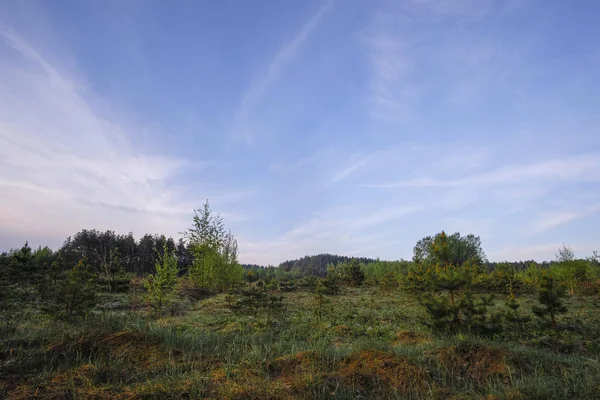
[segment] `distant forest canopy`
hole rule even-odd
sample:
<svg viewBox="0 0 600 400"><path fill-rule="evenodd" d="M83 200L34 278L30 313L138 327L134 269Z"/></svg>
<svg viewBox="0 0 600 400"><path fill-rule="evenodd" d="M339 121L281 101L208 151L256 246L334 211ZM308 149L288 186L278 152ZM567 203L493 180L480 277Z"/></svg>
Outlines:
<svg viewBox="0 0 600 400"><path fill-rule="evenodd" d="M328 254L319 254L317 255L306 256L299 259L282 262L279 266L280 267L287 271L297 268L307 273L319 276L323 276L326 274L328 266L337 266L338 264L347 263L352 259L352 257ZM362 264L369 264L374 262L377 260L361 257L355 257Z"/></svg>
<svg viewBox="0 0 600 400"><path fill-rule="evenodd" d="M169 251L173 251L177 259L179 269L181 274L185 274L192 264L194 258L190 251L189 245L183 238L176 241L170 236L145 234L139 240L135 239L132 233L124 234L117 234L113 231L99 231L94 229L88 230L84 229L65 240L62 246L56 251L46 247L37 249L34 253L48 255L60 253L65 267L75 265L80 259L84 259L93 266L102 266L114 264L114 266L127 272L142 275L154 273L156 261L163 255L165 246ZM273 271L278 269L280 273L286 273L293 276L325 276L329 267L335 267L342 264L347 264L353 257L329 254L317 254L283 262L277 266L264 266L253 264L240 264L247 271L256 271L263 268L261 275L269 270ZM363 257L356 257L360 264L377 268L394 269L404 269L415 261L384 261ZM523 270L532 263L544 267L550 266L555 261L538 263L532 260L524 261L508 262L518 270ZM493 271L499 263L486 261L482 259L481 266ZM462 238L474 241L475 245L479 245L478 238L469 235ZM428 237L418 242L417 248L427 241ZM416 249L416 255L423 257ZM14 251L4 252L5 256ZM455 233L448 238L457 237Z"/></svg>
<svg viewBox="0 0 600 400"><path fill-rule="evenodd" d="M348 263L353 257L348 256L334 255L326 253L316 255L306 256L298 259L290 260L280 263L278 267L253 264L242 264L243 269L255 271L259 269L270 269L281 268L287 272L296 273L292 275L306 276L308 275L325 276L329 267ZM525 270L529 265L534 264L544 267L549 267L557 261L551 261L537 262L533 260L524 260L526 261L502 262L491 262L487 261L483 262L481 266L489 271L493 271L499 264L508 264L514 267L518 271ZM355 257L364 266L376 264L389 265L393 265L401 268L414 263L414 261L401 260L385 261L364 257Z"/></svg>

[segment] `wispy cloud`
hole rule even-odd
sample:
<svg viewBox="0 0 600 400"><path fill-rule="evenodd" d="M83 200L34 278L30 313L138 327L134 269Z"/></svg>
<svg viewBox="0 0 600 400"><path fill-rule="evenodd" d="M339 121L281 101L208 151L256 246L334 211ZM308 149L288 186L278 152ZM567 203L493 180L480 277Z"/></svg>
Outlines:
<svg viewBox="0 0 600 400"><path fill-rule="evenodd" d="M402 9L418 12L430 14L437 17L451 18L477 19L481 18L490 10L491 4L491 0L410 0L402 3Z"/></svg>
<svg viewBox="0 0 600 400"><path fill-rule="evenodd" d="M553 212L545 211L540 213L537 218L527 229L528 234L533 235L545 232L566 224L578 219L592 216L600 212L600 205L585 205L580 207L575 211L557 211Z"/></svg>
<svg viewBox="0 0 600 400"><path fill-rule="evenodd" d="M235 126L236 134L242 136L247 142L252 142L253 138L253 134L251 129L248 124L248 118L256 105L272 85L278 80L285 69L294 59L302 46L307 40L326 14L330 11L334 4L334 0L329 0L308 20L291 40L279 49L269 63L264 75L252 84L243 97L240 105L235 114Z"/></svg>
<svg viewBox="0 0 600 400"><path fill-rule="evenodd" d="M340 170L331 178L330 183L338 182L343 180L355 171L367 165L367 160L364 158L354 159L357 157L352 157L351 162Z"/></svg>
<svg viewBox="0 0 600 400"><path fill-rule="evenodd" d="M405 122L411 118L420 92L418 86L411 81L414 66L413 58L410 52L410 43L406 37L399 36L394 27L400 22L391 14L382 12L377 14L372 26L372 31L367 40L369 61L371 65L371 74L369 86L370 93L368 98L371 109L371 116L377 120L384 122Z"/></svg>
<svg viewBox="0 0 600 400"><path fill-rule="evenodd" d="M6 27L0 30L0 46L5 46L8 53L0 67L0 170L2 174L0 181L2 209L0 219L3 233L13 233L15 241L27 238L26 234L35 231L37 236L45 236L49 244L57 245L69 234L82 228L113 229L122 232L162 232L175 235L182 227L191 212L192 203L183 190L169 184L170 179L198 164L163 155L145 153L134 149L129 140L132 127L94 109L95 100L88 100L92 95L83 83L83 79L66 74L61 67L48 61L41 52L16 33Z"/></svg>
<svg viewBox="0 0 600 400"><path fill-rule="evenodd" d="M492 171L476 174L459 179L447 180L427 177L387 183L369 184L362 185L363 187L380 188L427 187L457 187L480 186L489 186L538 182L547 182L556 183L565 181L574 182L600 182L600 155L594 154L587 154L578 156L566 157L558 159L545 160L526 164L520 164L506 165Z"/></svg>
<svg viewBox="0 0 600 400"><path fill-rule="evenodd" d="M529 234L537 234L557 227L572 221L580 217L580 214L573 212L558 212L560 213L548 214L544 215L532 225L529 229Z"/></svg>

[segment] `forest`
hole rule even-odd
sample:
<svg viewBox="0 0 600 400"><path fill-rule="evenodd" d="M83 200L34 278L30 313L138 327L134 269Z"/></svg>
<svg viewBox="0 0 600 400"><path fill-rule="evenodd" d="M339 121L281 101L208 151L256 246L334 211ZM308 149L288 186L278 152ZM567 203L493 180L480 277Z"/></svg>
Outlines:
<svg viewBox="0 0 600 400"><path fill-rule="evenodd" d="M579 259L569 246L557 247L554 261L539 263L532 261L488 262L480 237L439 231L416 242L411 260L388 261L323 254L286 261L277 266L241 265L238 259L238 242L207 202L192 215L191 225L180 239L148 234L138 239L109 231L83 230L66 239L60 249L23 247L0 254L0 398L17 399L440 399L600 399L600 254Z"/></svg>

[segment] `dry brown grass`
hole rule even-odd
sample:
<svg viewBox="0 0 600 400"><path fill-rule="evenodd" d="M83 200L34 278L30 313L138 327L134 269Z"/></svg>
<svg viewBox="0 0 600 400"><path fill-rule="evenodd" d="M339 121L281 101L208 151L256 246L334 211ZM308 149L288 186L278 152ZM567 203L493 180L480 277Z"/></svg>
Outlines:
<svg viewBox="0 0 600 400"><path fill-rule="evenodd" d="M477 385L482 386L491 379L498 379L507 380L509 376L509 367L506 361L509 352L504 349L491 347L480 345L472 346L453 346L435 350L434 353L442 367L451 374L455 376L459 376L464 379L468 379L476 383Z"/></svg>
<svg viewBox="0 0 600 400"><path fill-rule="evenodd" d="M422 332L418 332L407 330L402 330L396 334L396 338L393 344L394 346L403 345L412 345L427 344L432 342L432 339L430 335Z"/></svg>
<svg viewBox="0 0 600 400"><path fill-rule="evenodd" d="M405 395L415 391L420 392L426 389L427 374L424 369L401 356L376 350L366 350L350 355L347 359L343 360L338 370L331 375L337 379L345 386L365 392L389 389L400 394Z"/></svg>

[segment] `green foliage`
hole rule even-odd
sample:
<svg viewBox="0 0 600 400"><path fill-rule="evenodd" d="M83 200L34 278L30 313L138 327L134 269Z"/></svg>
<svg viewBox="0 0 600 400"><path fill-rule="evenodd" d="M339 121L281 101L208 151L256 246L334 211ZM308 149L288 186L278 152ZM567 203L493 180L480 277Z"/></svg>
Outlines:
<svg viewBox="0 0 600 400"><path fill-rule="evenodd" d="M257 281L259 278L253 273L254 272L250 270L246 273L245 278L246 282L251 283Z"/></svg>
<svg viewBox="0 0 600 400"><path fill-rule="evenodd" d="M386 273L379 281L379 286L384 290L389 292L399 287L399 279L397 275L393 272L389 271L391 272Z"/></svg>
<svg viewBox="0 0 600 400"><path fill-rule="evenodd" d="M179 269L177 259L172 251L169 251L165 243L163 250L155 266L156 274L151 274L144 282L144 286L147 290L146 297L147 302L154 310L156 315L161 315L164 309L171 307L176 297L178 282L178 277Z"/></svg>
<svg viewBox="0 0 600 400"><path fill-rule="evenodd" d="M118 248L112 248L108 250L106 258L102 260L101 271L102 269L104 283L106 284L109 293L113 292L115 279L118 275L122 275L123 271L120 252Z"/></svg>
<svg viewBox="0 0 600 400"><path fill-rule="evenodd" d="M335 295L339 294L340 290L339 284L342 279L339 271L334 267L332 266L328 269L327 276L318 283L325 287L326 294L331 295Z"/></svg>
<svg viewBox="0 0 600 400"><path fill-rule="evenodd" d="M462 265L468 262L472 264L481 265L486 261L486 257L481 245L481 241L479 237L471 234L463 237L458 232L449 236L443 231L433 237L428 236L420 240L415 246L413 250L414 256L413 258L414 262L428 266L435 265Z"/></svg>
<svg viewBox="0 0 600 400"><path fill-rule="evenodd" d="M552 267L551 270L552 275L561 282L566 285L571 295L575 294L576 289L580 283L587 281L590 275L589 263L585 260L570 260L568 261L563 261Z"/></svg>
<svg viewBox="0 0 600 400"><path fill-rule="evenodd" d="M497 314L491 314L487 311L493 303L493 296L473 296L470 288L476 273L467 265L460 267L449 264L443 259L445 251L442 247L438 261L443 263L444 267L439 266L429 271L427 277L427 292L422 296L421 300L430 318L433 329L441 331L462 331L482 333L490 333L498 330L501 316ZM444 246L442 241L439 248Z"/></svg>
<svg viewBox="0 0 600 400"><path fill-rule="evenodd" d="M261 280L253 284L248 284L241 292L241 294L233 306L233 309L239 313L246 314L250 314L256 317L264 316L267 327L272 323L273 318L281 314L285 307L283 300L283 296L277 294L277 285L275 282L268 284Z"/></svg>
<svg viewBox="0 0 600 400"><path fill-rule="evenodd" d="M16 301L24 303L30 303L35 302L37 293L36 287L43 275L41 266L36 263L36 259L42 261L40 256L34 257L34 253L26 241L22 248L11 252L8 256L4 283L5 289L8 293L8 297ZM47 258L43 258L44 263L48 262Z"/></svg>
<svg viewBox="0 0 600 400"><path fill-rule="evenodd" d="M420 264L413 264L408 270L407 274L403 278L401 281L401 285L405 290L418 293L426 291L430 288L433 274L433 269L430 267L425 267Z"/></svg>
<svg viewBox="0 0 600 400"><path fill-rule="evenodd" d="M531 309L535 315L543 319L549 319L552 328L557 329L557 322L556 317L561 314L566 313L568 310L563 301L566 295L566 287L563 285L556 282L554 278L550 277L545 277L542 282L538 298L540 305L536 305Z"/></svg>
<svg viewBox="0 0 600 400"><path fill-rule="evenodd" d="M189 250L193 257L192 265L188 271L189 280L194 287L215 291L226 291L242 280L244 271L237 261L238 250L236 241L232 233L225 230L223 221L220 215L213 216L207 200L203 209L195 210L192 227L186 233Z"/></svg>
<svg viewBox="0 0 600 400"><path fill-rule="evenodd" d="M75 266L60 278L54 276L45 295L46 301L42 308L45 311L56 318L70 320L79 317L84 317L96 305L97 299L96 294L98 289L97 276L90 266L82 259Z"/></svg>
<svg viewBox="0 0 600 400"><path fill-rule="evenodd" d="M291 279L287 277L283 277L279 282L279 285L280 291L285 292L291 292L296 290L297 288L296 283Z"/></svg>
<svg viewBox="0 0 600 400"><path fill-rule="evenodd" d="M344 280L350 284L354 286L358 286L362 285L362 284L365 279L365 275L363 270L359 262L356 258L352 258L349 263L342 265L342 275Z"/></svg>
<svg viewBox="0 0 600 400"><path fill-rule="evenodd" d="M506 309L504 313L504 319L512 328L517 327L521 328L532 319L529 316L522 313L521 310L522 304L514 297L509 297L505 304Z"/></svg>
<svg viewBox="0 0 600 400"><path fill-rule="evenodd" d="M324 296L329 293L329 288L325 285L323 280L320 280L317 285L315 289L314 306L314 311L318 321L320 322L322 318L323 314L324 304L331 302Z"/></svg>
<svg viewBox="0 0 600 400"><path fill-rule="evenodd" d="M470 291L465 291L458 305L461 326L469 332L476 333L495 333L499 331L502 315L497 313L491 313L489 309L494 304L493 295L475 297Z"/></svg>

